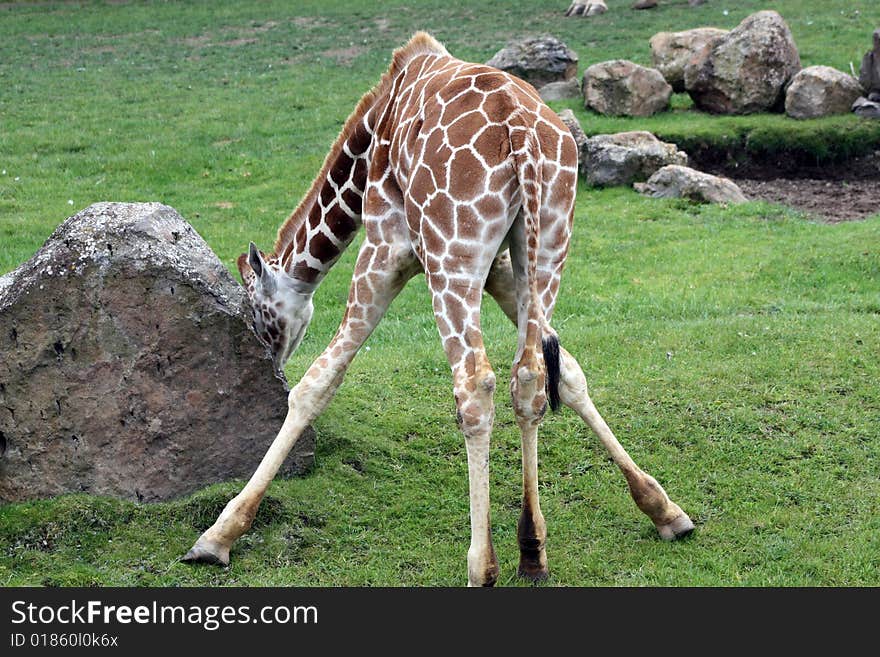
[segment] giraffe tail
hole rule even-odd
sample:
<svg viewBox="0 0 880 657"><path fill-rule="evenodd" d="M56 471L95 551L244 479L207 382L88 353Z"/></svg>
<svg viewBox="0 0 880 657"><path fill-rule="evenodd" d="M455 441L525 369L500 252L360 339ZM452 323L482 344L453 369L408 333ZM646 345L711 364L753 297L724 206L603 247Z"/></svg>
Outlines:
<svg viewBox="0 0 880 657"><path fill-rule="evenodd" d="M541 153L534 127L523 115L526 110L518 105L508 119L511 151L515 164L516 175L521 195L521 202L524 225L525 265L529 289L528 322L526 330L525 349L537 350L540 340L545 372L545 385L548 403L552 410L556 411L560 404L559 386L560 380L560 346L558 337L546 318L538 292L538 281L537 270L540 239L540 211L542 203L542 169L540 165Z"/></svg>

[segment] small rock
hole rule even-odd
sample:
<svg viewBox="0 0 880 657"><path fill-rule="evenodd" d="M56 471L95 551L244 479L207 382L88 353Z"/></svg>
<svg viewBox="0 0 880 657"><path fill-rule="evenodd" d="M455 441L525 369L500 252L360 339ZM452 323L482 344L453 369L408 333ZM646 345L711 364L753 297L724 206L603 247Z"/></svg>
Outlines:
<svg viewBox="0 0 880 657"><path fill-rule="evenodd" d="M658 171L645 183L637 183L633 186L639 193L656 198L683 198L702 203L743 203L749 201L737 185L728 179L700 172L685 166L671 165L664 167Z"/></svg>
<svg viewBox="0 0 880 657"><path fill-rule="evenodd" d="M673 89L665 80L660 72L655 69L647 68L626 60L613 60L592 65L586 70L583 80L583 87L585 106L602 114L616 116L633 116L646 117L667 109Z"/></svg>
<svg viewBox="0 0 880 657"><path fill-rule="evenodd" d="M568 80L553 82L544 85L538 89L539 94L544 101L551 101L573 99L581 97L581 90L577 78L574 77Z"/></svg>
<svg viewBox="0 0 880 657"><path fill-rule="evenodd" d="M568 80L576 76L579 56L561 41L553 36L542 36L511 42L490 59L487 64L516 76L538 88L552 82Z"/></svg>
<svg viewBox="0 0 880 657"><path fill-rule="evenodd" d="M674 144L664 143L649 132L641 131L633 131L614 134L598 135L586 140L584 147L584 164L581 170L587 181L594 186L627 186L636 181L644 181L662 167L672 164L686 165L688 161L687 154L679 150Z"/></svg>
<svg viewBox="0 0 880 657"><path fill-rule="evenodd" d="M855 101L852 107L852 111L858 116L862 118L880 119L880 102L876 101L872 101L866 98L862 97Z"/></svg>
<svg viewBox="0 0 880 657"><path fill-rule="evenodd" d="M571 109L567 109L558 113L558 116L569 129L578 147L578 155L579 169L581 172L585 171L585 163L586 151L585 147L587 138L578 120Z"/></svg>
<svg viewBox="0 0 880 657"><path fill-rule="evenodd" d="M573 0L571 4L565 13L565 17L589 17L604 14L607 10L607 6L604 0Z"/></svg>
<svg viewBox="0 0 880 657"><path fill-rule="evenodd" d="M658 4L657 0L638 0L632 4L632 9L637 10L643 10L657 8Z"/></svg>
<svg viewBox="0 0 880 657"><path fill-rule="evenodd" d="M880 27L873 34L873 49L865 54L861 64L859 80L861 85L869 95L873 92L880 92Z"/></svg>
<svg viewBox="0 0 880 657"><path fill-rule="evenodd" d="M861 85L853 77L833 68L825 66L813 66L801 70L792 80L786 91L785 109L788 116L798 119L816 118L836 114L844 114L851 111L854 101L862 95Z"/></svg>
<svg viewBox="0 0 880 657"><path fill-rule="evenodd" d="M706 111L723 114L745 114L781 109L784 101L784 89L793 76L801 69L800 58L789 28L780 15L774 11L761 11L747 17L734 29L716 41L699 49L685 67L685 87L697 107Z"/></svg>
<svg viewBox="0 0 880 657"><path fill-rule="evenodd" d="M713 45L722 37L727 34L727 30L709 27L705 27L679 32L661 32L653 36L650 41L653 65L659 71L676 92L681 92L685 91L684 68L696 52L708 45Z"/></svg>

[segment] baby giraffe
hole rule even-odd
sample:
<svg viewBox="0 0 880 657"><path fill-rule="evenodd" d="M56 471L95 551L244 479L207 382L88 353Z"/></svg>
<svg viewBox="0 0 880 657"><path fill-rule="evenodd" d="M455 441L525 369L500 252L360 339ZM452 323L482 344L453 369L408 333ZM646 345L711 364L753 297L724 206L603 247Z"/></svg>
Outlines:
<svg viewBox="0 0 880 657"><path fill-rule="evenodd" d="M228 564L232 543L249 529L266 489L303 430L327 407L354 357L409 279L419 273L425 274L442 343L452 371L458 422L465 438L469 477L471 541L467 556L469 586L493 585L498 577L498 564L491 539L488 466L496 377L487 357L479 321L484 290L494 297L519 330L509 389L522 438L523 496L518 531L521 576L535 580L547 578L546 529L538 498L537 433L547 407L570 406L593 429L623 472L635 502L668 541L688 534L695 526L655 480L635 465L593 406L580 365L562 348L550 322L569 245L577 178L577 146L567 128L527 83L490 67L457 60L429 35L418 33L398 51L376 87L364 95L345 124L305 197L279 230L272 254L261 253L254 245L237 262L253 306L255 330L270 347L280 368L301 341L312 315L314 291L362 226L366 235L357 258L344 317L332 341L290 392L288 413L280 431L251 479L186 555L184 560Z"/></svg>

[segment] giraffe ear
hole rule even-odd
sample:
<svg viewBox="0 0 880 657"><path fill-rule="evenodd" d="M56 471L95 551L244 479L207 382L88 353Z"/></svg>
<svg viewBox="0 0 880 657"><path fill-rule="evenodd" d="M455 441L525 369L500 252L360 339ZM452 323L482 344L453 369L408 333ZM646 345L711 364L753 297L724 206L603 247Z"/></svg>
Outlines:
<svg viewBox="0 0 880 657"><path fill-rule="evenodd" d="M274 293L276 286L274 276L270 268L266 264L261 253L254 243L250 241L247 259L248 264L258 279L259 279L265 295L270 295Z"/></svg>
<svg viewBox="0 0 880 657"><path fill-rule="evenodd" d="M262 258L259 251L254 243L250 241L249 246L249 250L247 258L247 261L254 273L258 278L262 277L263 270L264 268Z"/></svg>
<svg viewBox="0 0 880 657"><path fill-rule="evenodd" d="M236 264L243 282L247 286L255 277L253 270L248 263L248 254L242 253L237 259Z"/></svg>

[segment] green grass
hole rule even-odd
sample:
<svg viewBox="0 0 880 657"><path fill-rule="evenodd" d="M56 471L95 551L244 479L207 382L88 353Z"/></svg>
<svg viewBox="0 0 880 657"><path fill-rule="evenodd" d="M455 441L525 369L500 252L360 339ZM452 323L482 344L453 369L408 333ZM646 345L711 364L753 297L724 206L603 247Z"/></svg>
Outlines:
<svg viewBox="0 0 880 657"><path fill-rule="evenodd" d="M679 544L664 544L627 495L625 482L587 429L568 411L547 418L540 442L541 502L549 527L550 585L880 585L880 361L880 218L831 226L762 202L728 209L645 199L624 188L598 191L580 188L571 254L554 320L565 346L584 361L596 403L636 461L657 477L699 525L694 537ZM710 23L729 28L764 2L710 3L696 10L670 0L661 12L630 12L622 0L597 20L565 22L559 15L568 0L523 3L410 1L392 2L24 4L0 10L0 168L0 273L27 259L65 216L97 200L159 200L179 209L230 267L250 238L265 247L309 183L346 114L386 66L389 52L417 28L430 29L465 59L485 60L511 35L553 31L581 54L581 66L618 56L647 63L652 32ZM80 495L0 506L0 585L461 585L468 542L467 469L463 441L455 426L451 384L422 279L404 291L352 367L336 398L318 422L317 465L307 477L274 482L250 532L237 543L229 570L181 565L177 560L241 485L220 483L182 500L148 506ZM793 0L772 3L789 20L805 64L826 63L845 70L860 58L880 17L876 3L829 0L821 5ZM683 110L636 123L579 113L591 133L637 126L720 141L767 129L768 142L830 144L863 125L850 117L800 123L777 116L718 118ZM516 584L516 523L520 500L519 439L507 396L499 391L491 467L494 535L503 584ZM332 271L316 296L316 320L286 370L293 381L324 348L341 318L357 244ZM491 361L503 381L516 345L513 330L491 301L485 304L484 325Z"/></svg>

